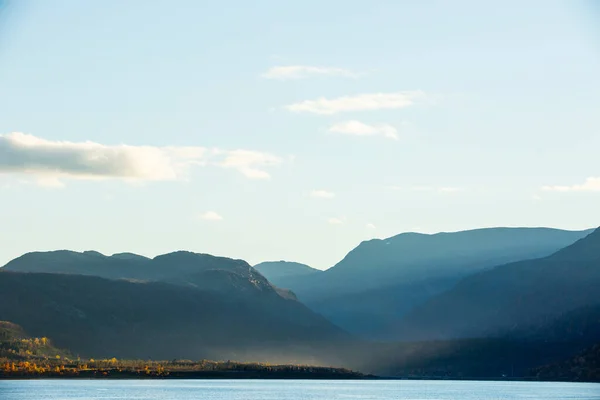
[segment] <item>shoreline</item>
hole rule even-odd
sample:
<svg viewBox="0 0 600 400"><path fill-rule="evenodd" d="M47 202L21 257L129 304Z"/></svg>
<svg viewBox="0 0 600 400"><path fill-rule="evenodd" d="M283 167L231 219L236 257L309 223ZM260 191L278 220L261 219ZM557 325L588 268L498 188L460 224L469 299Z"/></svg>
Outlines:
<svg viewBox="0 0 600 400"><path fill-rule="evenodd" d="M43 373L28 373L21 371L6 373L0 372L0 380L21 380L54 379L76 380L80 379L97 380L173 380L177 379L182 380L202 379L213 380L235 379L288 380L372 380L380 378L373 375L367 375L356 372L334 372L330 373L320 372L306 372L308 373L284 371L279 372L275 371L266 372L262 371L175 371L165 370L159 373L151 372L127 370L82 370L75 372L60 372L50 371Z"/></svg>
<svg viewBox="0 0 600 400"><path fill-rule="evenodd" d="M533 382L544 383L581 383L600 384L600 381L548 379L529 378L525 377L517 378L502 378L492 377L488 378L428 377L386 377L371 375L322 375L318 374L312 375L265 375L241 372L231 372L227 373L219 372L212 373L191 371L190 373L183 373L169 374L161 376L132 373L120 373L109 375L94 374L64 375L53 374L41 375L0 376L0 381L48 380L173 380L290 380L325 380L348 381L447 381L466 382L518 382L529 383Z"/></svg>

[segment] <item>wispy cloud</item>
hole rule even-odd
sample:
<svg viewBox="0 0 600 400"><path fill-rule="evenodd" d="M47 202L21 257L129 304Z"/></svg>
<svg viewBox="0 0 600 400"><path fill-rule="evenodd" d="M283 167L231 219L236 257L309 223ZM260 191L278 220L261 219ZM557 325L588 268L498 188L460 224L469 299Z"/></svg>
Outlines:
<svg viewBox="0 0 600 400"><path fill-rule="evenodd" d="M342 122L331 125L328 129L329 132L339 134L358 136L380 136L398 141L398 133L396 128L388 124L369 125L356 120L349 120L351 121Z"/></svg>
<svg viewBox="0 0 600 400"><path fill-rule="evenodd" d="M55 176L50 175L48 176L40 176L36 181L37 185L42 187L54 189L59 189L65 187L65 184L59 178Z"/></svg>
<svg viewBox="0 0 600 400"><path fill-rule="evenodd" d="M292 104L285 106L286 109L293 112L305 112L317 114L328 115L344 112L347 112L386 109L398 109L408 107L414 105L418 100L425 99L427 95L422 91L404 91L392 93L375 93L341 97L330 99L322 97L315 100L308 100Z"/></svg>
<svg viewBox="0 0 600 400"><path fill-rule="evenodd" d="M327 220L327 221L329 224L336 225L344 224L346 220L346 218L344 217L332 217Z"/></svg>
<svg viewBox="0 0 600 400"><path fill-rule="evenodd" d="M423 186L401 187L403 186L389 186L388 188L392 190L402 191L415 192L427 192L448 193L446 194L453 193L463 191L463 189L458 187L451 187L449 186L445 187Z"/></svg>
<svg viewBox="0 0 600 400"><path fill-rule="evenodd" d="M198 216L202 219L208 221L219 221L223 220L223 217L219 214L214 211L208 211Z"/></svg>
<svg viewBox="0 0 600 400"><path fill-rule="evenodd" d="M462 191L462 189L457 187L439 187L441 188L437 188L437 191L441 193L454 193Z"/></svg>
<svg viewBox="0 0 600 400"><path fill-rule="evenodd" d="M346 69L331 67L305 66L304 65L290 65L286 66L276 66L271 68L262 75L262 78L280 80L292 80L301 79L319 76L344 77L345 78L355 78L359 77L359 74Z"/></svg>
<svg viewBox="0 0 600 400"><path fill-rule="evenodd" d="M211 149L195 146L170 146L160 147L152 146L106 145L89 141L83 142L53 141L22 133L0 134L0 174L20 174L31 175L42 185L57 187L62 184L62 179L119 179L137 182L175 180L184 178L191 167L209 165L234 169L251 179L266 179L270 177L267 169L281 164L284 160L271 154L246 150L231 150Z"/></svg>
<svg viewBox="0 0 600 400"><path fill-rule="evenodd" d="M544 186L542 189L546 191L567 192L600 192L600 177L588 177L583 184L577 184L569 186Z"/></svg>
<svg viewBox="0 0 600 400"><path fill-rule="evenodd" d="M316 198L331 199L335 197L335 193L330 191L324 190L314 190L310 192L310 196L314 198Z"/></svg>
<svg viewBox="0 0 600 400"><path fill-rule="evenodd" d="M264 169L267 167L273 167L279 165L283 162L282 158L267 153L245 150L238 150L228 151L216 150L215 154L225 155L225 160L217 164L226 168L232 168L237 170L247 177L253 179L270 179L270 174Z"/></svg>
<svg viewBox="0 0 600 400"><path fill-rule="evenodd" d="M366 228L370 230L375 230L376 228L377 227L373 224L371 223L367 223L369 224L366 224Z"/></svg>

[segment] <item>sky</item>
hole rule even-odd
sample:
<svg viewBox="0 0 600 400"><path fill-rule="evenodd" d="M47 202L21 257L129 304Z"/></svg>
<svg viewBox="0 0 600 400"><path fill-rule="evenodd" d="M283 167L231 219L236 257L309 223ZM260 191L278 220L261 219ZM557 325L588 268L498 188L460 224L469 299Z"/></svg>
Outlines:
<svg viewBox="0 0 600 400"><path fill-rule="evenodd" d="M121 1L39 0L0 1L0 265L26 252L60 249L95 250L108 254L126 251L151 256L181 249L243 259L252 264L268 260L291 260L325 270L362 241L412 231L428 233L497 226L544 226L578 230L600 225L600 2L546 0L491 2L472 1L326 0Z"/></svg>

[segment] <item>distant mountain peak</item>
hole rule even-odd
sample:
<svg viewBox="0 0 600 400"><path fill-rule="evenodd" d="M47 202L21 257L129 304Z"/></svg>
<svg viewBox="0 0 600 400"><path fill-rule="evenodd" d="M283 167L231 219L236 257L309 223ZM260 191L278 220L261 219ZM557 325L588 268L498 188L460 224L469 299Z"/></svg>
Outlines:
<svg viewBox="0 0 600 400"><path fill-rule="evenodd" d="M116 253L110 256L112 258L126 260L133 260L148 261L151 259L150 258L133 253L127 252L123 252L121 253Z"/></svg>
<svg viewBox="0 0 600 400"><path fill-rule="evenodd" d="M276 261L265 261L258 264L256 265L269 265L269 264L273 265L277 264L284 265L291 265L302 266L310 268L312 268L307 265L302 263L291 261L283 260L280 260Z"/></svg>
<svg viewBox="0 0 600 400"><path fill-rule="evenodd" d="M598 228L585 237L580 239L571 245L555 253L552 257L563 260L573 260L600 261L600 228Z"/></svg>
<svg viewBox="0 0 600 400"><path fill-rule="evenodd" d="M91 250L86 250L88 251L83 251L82 255L83 254L93 256L103 257L107 257L105 255L97 251Z"/></svg>
<svg viewBox="0 0 600 400"><path fill-rule="evenodd" d="M161 261L168 260L172 262L217 262L221 261L226 262L232 265L243 266L250 268L250 264L243 260L236 259L208 254L204 253L199 253L183 250L176 251L160 255L153 258L154 261Z"/></svg>
<svg viewBox="0 0 600 400"><path fill-rule="evenodd" d="M305 264L283 260L281 261L269 261L260 263L255 265L254 268L274 284L280 287L287 287L289 279L295 279L295 278L311 276L322 272L321 270L315 269Z"/></svg>
<svg viewBox="0 0 600 400"><path fill-rule="evenodd" d="M475 228L456 231L442 231L433 233L403 232L385 239L378 239L384 241L414 237L415 238L422 237L451 236L461 235L486 234L492 233L505 234L518 231L535 233L538 232L546 232L551 233L553 232L558 234L566 232L582 232L586 231L590 233L594 231L594 228L582 230L571 230L537 226L533 227L519 226L512 227L504 226L499 226L495 227Z"/></svg>

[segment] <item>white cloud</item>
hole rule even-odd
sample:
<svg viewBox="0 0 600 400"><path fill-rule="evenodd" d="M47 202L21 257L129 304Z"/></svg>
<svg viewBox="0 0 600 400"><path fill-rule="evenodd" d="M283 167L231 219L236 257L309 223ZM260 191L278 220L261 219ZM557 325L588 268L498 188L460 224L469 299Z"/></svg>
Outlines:
<svg viewBox="0 0 600 400"><path fill-rule="evenodd" d="M332 217L327 220L327 221L329 224L336 225L344 224L346 219L345 217L338 218L336 217Z"/></svg>
<svg viewBox="0 0 600 400"><path fill-rule="evenodd" d="M245 150L235 150L231 151L216 149L210 150L197 146L172 146L158 147L152 146L106 145L89 141L83 142L53 141L22 133L0 134L0 174L24 174L34 176L41 185L57 187L62 184L61 179L121 179L133 182L174 180L184 178L190 167L210 165L236 169L250 179L264 179L270 177L266 169L278 165L284 160L267 153Z"/></svg>
<svg viewBox="0 0 600 400"><path fill-rule="evenodd" d="M356 120L351 120L349 121L337 123L329 127L328 131L333 133L357 136L380 136L398 141L398 133L395 127L388 124L369 125Z"/></svg>
<svg viewBox="0 0 600 400"><path fill-rule="evenodd" d="M331 199L335 197L335 193L329 191L323 190L314 190L310 192L310 196L314 198L320 198L327 199Z"/></svg>
<svg viewBox="0 0 600 400"><path fill-rule="evenodd" d="M410 187L394 186L389 186L389 189L394 190L400 191L419 192L433 192L449 194L459 192L464 189L457 187L444 187L422 186L414 186Z"/></svg>
<svg viewBox="0 0 600 400"><path fill-rule="evenodd" d="M583 184L577 184L569 186L544 186L542 189L546 191L569 192L600 192L600 177L588 177Z"/></svg>
<svg viewBox="0 0 600 400"><path fill-rule="evenodd" d="M83 178L90 177L134 178L146 180L157 180L172 179L177 176L177 149L162 148L143 146L128 146L124 145L108 146L92 142L80 142L52 141L21 133L14 133L0 136L0 172L6 173L15 172L31 173L44 176L57 175L65 175ZM182 152L186 159L193 153L197 156L205 151L201 148L192 148Z"/></svg>
<svg viewBox="0 0 600 400"><path fill-rule="evenodd" d="M443 193L455 193L460 191L463 189L456 187L441 187L437 189L438 192Z"/></svg>
<svg viewBox="0 0 600 400"><path fill-rule="evenodd" d="M224 151L216 150L215 154L225 154L225 160L217 164L225 168L234 168L249 178L254 179L270 179L270 174L263 168L280 165L283 161L282 158L269 154L255 151L243 150Z"/></svg>
<svg viewBox="0 0 600 400"><path fill-rule="evenodd" d="M371 223L367 223L369 224L366 224L366 228L370 230L375 230L376 228L377 227L373 224Z"/></svg>
<svg viewBox="0 0 600 400"><path fill-rule="evenodd" d="M208 211L203 214L200 215L200 218L207 221L219 221L223 220L223 217L217 213L213 211Z"/></svg>
<svg viewBox="0 0 600 400"><path fill-rule="evenodd" d="M48 176L41 176L37 179L36 184L37 182L38 186L49 188L55 188L53 189L61 188L65 187L65 186L64 182L63 182L55 176L50 175Z"/></svg>
<svg viewBox="0 0 600 400"><path fill-rule="evenodd" d="M322 97L315 100L309 100L284 106L286 109L293 112L306 112L325 115L328 115L345 112L386 109L398 109L408 107L414 104L417 100L426 98L424 91L404 91L403 92L362 94L329 99Z"/></svg>
<svg viewBox="0 0 600 400"><path fill-rule="evenodd" d="M336 77L355 78L359 76L359 74L345 69L332 67L320 67L312 66L292 65L290 66L277 66L270 68L267 72L262 75L262 77L268 79L285 80L300 79L318 76L329 76Z"/></svg>

